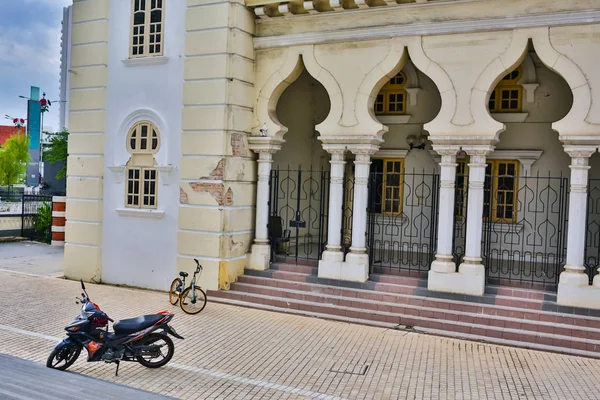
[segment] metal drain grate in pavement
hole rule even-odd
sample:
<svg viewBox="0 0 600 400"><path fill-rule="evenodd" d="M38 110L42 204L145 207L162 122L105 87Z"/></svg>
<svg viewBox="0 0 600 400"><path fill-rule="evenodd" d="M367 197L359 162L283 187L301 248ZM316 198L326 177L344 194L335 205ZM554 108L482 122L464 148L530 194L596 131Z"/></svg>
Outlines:
<svg viewBox="0 0 600 400"><path fill-rule="evenodd" d="M337 362L330 368L330 372L354 375L365 375L369 368L369 364L346 363L342 362Z"/></svg>

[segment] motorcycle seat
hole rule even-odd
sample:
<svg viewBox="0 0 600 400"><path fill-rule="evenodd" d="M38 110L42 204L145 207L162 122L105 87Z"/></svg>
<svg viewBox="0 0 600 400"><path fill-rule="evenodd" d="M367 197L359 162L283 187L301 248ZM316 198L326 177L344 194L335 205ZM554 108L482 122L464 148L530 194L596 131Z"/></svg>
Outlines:
<svg viewBox="0 0 600 400"><path fill-rule="evenodd" d="M115 334L128 334L143 330L154 325L166 316L159 314L153 314L151 315L146 315L135 318L121 320L114 323L113 327Z"/></svg>

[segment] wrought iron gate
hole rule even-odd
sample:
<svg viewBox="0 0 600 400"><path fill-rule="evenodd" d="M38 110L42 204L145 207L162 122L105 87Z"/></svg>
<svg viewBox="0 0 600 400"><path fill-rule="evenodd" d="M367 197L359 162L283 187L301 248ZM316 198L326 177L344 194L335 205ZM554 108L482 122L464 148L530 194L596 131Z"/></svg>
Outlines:
<svg viewBox="0 0 600 400"><path fill-rule="evenodd" d="M271 171L270 182L269 219L269 235L273 244L272 235L280 235L275 225L280 226L284 234L289 233L289 241L283 241L273 253L276 255L293 257L295 261L302 260L318 260L325 248L327 240L328 203L329 195L329 171L293 169L275 169Z"/></svg>
<svg viewBox="0 0 600 400"><path fill-rule="evenodd" d="M437 223L439 188L439 175L435 173L394 171L389 168L377 168L377 164L372 164L369 185L368 222L368 238L371 272L395 272L401 270L418 273L428 271L433 260L437 245Z"/></svg>
<svg viewBox="0 0 600 400"><path fill-rule="evenodd" d="M594 276L597 274L600 263L600 179L589 179L588 190L587 212L586 235L586 240L585 257L584 261L587 273L589 277L589 283L592 284Z"/></svg>
<svg viewBox="0 0 600 400"><path fill-rule="evenodd" d="M52 196L44 195L30 195L19 193L10 193L2 192L0 195L0 217L4 220L0 227L0 236L19 236L38 241L50 243L51 239L52 209Z"/></svg>
<svg viewBox="0 0 600 400"><path fill-rule="evenodd" d="M484 201L482 245L482 255L486 269L486 275L489 283L523 282L556 285L566 258L566 246L568 207L568 179L561 177L528 176L518 177L507 174L500 174L496 176L487 175L484 189Z"/></svg>

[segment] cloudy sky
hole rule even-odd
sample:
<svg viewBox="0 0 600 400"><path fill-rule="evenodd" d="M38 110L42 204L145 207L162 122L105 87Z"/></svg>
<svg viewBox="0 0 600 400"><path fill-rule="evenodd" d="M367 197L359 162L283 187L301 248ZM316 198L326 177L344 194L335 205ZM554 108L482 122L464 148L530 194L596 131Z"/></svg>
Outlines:
<svg viewBox="0 0 600 400"><path fill-rule="evenodd" d="M29 96L30 86L37 86L47 94L46 98L53 100L59 99L60 45L62 13L63 7L71 4L72 0L2 0L2 12L0 18L0 125L9 125L13 122L4 119L4 114L25 119L27 107L26 100L20 99L18 95ZM51 107L50 112L44 115L44 125L58 128L58 114L59 102Z"/></svg>

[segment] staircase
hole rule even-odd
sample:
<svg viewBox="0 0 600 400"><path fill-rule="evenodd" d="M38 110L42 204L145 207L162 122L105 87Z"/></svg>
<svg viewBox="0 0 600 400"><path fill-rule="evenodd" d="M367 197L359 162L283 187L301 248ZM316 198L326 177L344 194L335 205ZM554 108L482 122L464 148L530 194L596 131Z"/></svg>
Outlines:
<svg viewBox="0 0 600 400"><path fill-rule="evenodd" d="M471 296L427 291L426 276L417 277L383 274L372 274L369 281L360 283L318 278L316 265L295 265L284 263L274 263L268 271L247 270L231 287L230 291L209 291L209 297L211 301L235 305L382 327L408 329L418 332L527 348L600 358L600 310L569 307L556 305L556 292L501 286L487 286L484 296Z"/></svg>

